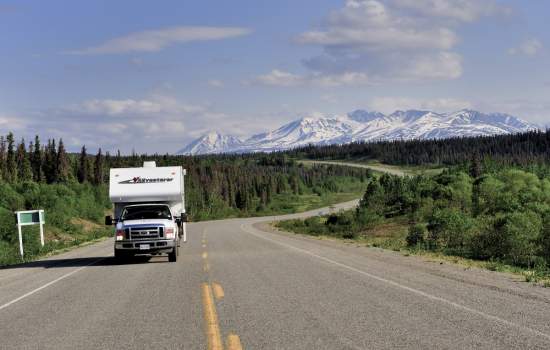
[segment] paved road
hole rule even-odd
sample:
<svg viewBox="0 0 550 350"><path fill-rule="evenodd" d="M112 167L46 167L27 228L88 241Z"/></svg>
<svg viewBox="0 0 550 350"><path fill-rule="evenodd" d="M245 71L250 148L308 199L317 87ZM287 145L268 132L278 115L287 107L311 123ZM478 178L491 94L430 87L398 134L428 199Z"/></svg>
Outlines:
<svg viewBox="0 0 550 350"><path fill-rule="evenodd" d="M112 258L112 241L106 241L38 262L0 271L0 349L310 349L460 349L477 348L500 349L550 349L550 290L514 280L510 276L487 271L469 270L447 264L443 265L373 248L359 247L355 244L315 239L269 231L262 222L267 218L254 218L195 223L189 225L189 242L183 247L178 263L168 263L164 257L119 264ZM319 212L315 211L293 216L306 216Z"/></svg>

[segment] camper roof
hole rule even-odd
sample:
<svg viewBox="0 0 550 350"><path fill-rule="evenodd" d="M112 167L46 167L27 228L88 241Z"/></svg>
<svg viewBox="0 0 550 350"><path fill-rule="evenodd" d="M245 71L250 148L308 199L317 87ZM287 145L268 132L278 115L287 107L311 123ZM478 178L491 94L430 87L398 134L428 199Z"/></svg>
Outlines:
<svg viewBox="0 0 550 350"><path fill-rule="evenodd" d="M153 167L148 164L148 167L132 168L114 168L110 170L110 174L109 197L113 203L127 202L125 203L138 202L158 201L165 202L182 202L184 193L183 176L184 173L182 167Z"/></svg>

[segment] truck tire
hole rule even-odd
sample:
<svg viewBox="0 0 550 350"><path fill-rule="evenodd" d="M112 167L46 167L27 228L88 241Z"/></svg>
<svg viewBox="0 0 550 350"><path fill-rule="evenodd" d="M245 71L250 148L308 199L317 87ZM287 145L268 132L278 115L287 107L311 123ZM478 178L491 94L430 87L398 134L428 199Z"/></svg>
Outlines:
<svg viewBox="0 0 550 350"><path fill-rule="evenodd" d="M179 250L177 246L177 244L173 249L168 255L168 258L169 262L175 262L177 261L177 257L179 252Z"/></svg>
<svg viewBox="0 0 550 350"><path fill-rule="evenodd" d="M114 255L115 259L119 260L120 261L126 260L129 256L127 253L121 250L117 249L114 250Z"/></svg>

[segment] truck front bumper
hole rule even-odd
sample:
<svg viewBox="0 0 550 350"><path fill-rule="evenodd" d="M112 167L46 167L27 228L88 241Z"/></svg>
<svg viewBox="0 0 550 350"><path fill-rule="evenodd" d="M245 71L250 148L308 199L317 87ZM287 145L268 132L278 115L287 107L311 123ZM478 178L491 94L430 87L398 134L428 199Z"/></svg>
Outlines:
<svg viewBox="0 0 550 350"><path fill-rule="evenodd" d="M118 250L136 254L150 254L167 253L172 251L177 244L175 240L124 240L120 241L115 241L115 249Z"/></svg>

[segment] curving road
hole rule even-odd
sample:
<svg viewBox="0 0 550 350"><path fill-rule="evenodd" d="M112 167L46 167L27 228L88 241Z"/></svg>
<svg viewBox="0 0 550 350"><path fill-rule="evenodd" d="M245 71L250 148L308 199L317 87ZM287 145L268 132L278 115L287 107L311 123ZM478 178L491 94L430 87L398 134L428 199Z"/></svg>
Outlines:
<svg viewBox="0 0 550 350"><path fill-rule="evenodd" d="M0 349L359 349L470 349L550 349L550 290L514 280L508 275L425 261L419 258L336 241L315 239L272 231L264 222L276 219L272 217L214 221L189 224L189 242L182 248L178 263L168 263L166 257L118 264L112 257L112 240L106 241L33 263L0 270ZM291 216L300 217L317 214L320 210ZM352 201L336 208L354 206Z"/></svg>

